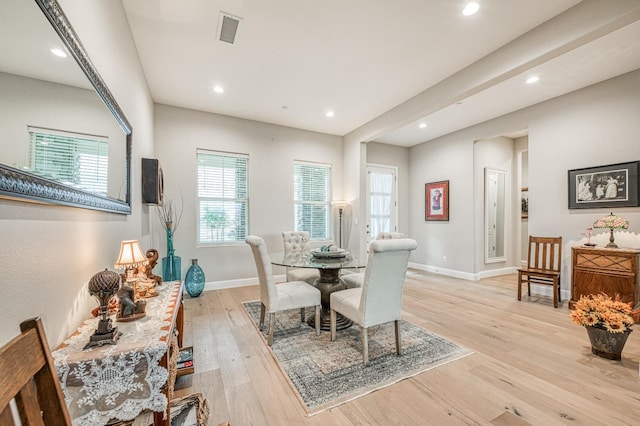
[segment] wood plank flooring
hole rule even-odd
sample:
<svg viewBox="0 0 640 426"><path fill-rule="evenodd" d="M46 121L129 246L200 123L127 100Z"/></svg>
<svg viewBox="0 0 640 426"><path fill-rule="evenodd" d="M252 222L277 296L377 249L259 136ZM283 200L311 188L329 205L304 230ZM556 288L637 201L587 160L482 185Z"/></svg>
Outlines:
<svg viewBox="0 0 640 426"><path fill-rule="evenodd" d="M510 275L473 282L412 270L407 276L403 302L403 318L474 351L472 355L429 371L312 417L308 417L243 310L240 302L260 299L257 286L204 292L198 299L185 298L185 328L184 345L194 345L195 374L178 378L176 396L201 391L210 401L211 411L209 425L218 425L227 421L233 426L258 425L445 425L640 425L640 328L630 335L622 355L622 361L611 361L592 355L586 331L568 320L567 301L554 310L551 297L526 296L518 303L516 296L516 275Z"/></svg>

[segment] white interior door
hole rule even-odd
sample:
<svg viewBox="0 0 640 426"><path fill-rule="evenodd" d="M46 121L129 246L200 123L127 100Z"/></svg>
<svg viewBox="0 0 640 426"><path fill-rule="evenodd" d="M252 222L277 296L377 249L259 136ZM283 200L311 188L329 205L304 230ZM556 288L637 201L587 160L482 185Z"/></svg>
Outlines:
<svg viewBox="0 0 640 426"><path fill-rule="evenodd" d="M367 240L367 249L372 239L373 241L379 232L397 232L397 167L378 165L367 165L367 200L366 207L367 215L366 234Z"/></svg>

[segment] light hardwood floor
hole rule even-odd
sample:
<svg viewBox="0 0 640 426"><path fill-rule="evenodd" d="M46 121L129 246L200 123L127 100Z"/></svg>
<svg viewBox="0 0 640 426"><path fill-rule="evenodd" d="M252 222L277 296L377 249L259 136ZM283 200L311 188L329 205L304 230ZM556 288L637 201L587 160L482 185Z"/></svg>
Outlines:
<svg viewBox="0 0 640 426"><path fill-rule="evenodd" d="M473 282L410 270L404 291L403 319L427 329L474 351L472 355L429 371L322 413L308 418L268 351L244 312L240 302L259 299L258 286L204 292L198 299L185 298L185 345L194 345L195 374L178 378L176 396L200 391L209 399L211 408L209 426L229 421L233 426L258 425L539 425L571 424L576 425L640 425L640 333L632 333L624 349L622 361L611 361L592 355L586 330L570 322L566 300L559 309L553 309L551 297L524 297L520 303L516 297L516 275L510 275Z"/></svg>

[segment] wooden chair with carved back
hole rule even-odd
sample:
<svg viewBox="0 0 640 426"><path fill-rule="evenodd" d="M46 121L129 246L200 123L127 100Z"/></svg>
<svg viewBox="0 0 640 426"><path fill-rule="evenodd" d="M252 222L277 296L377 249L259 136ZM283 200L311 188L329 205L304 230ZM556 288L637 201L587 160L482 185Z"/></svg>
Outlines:
<svg viewBox="0 0 640 426"><path fill-rule="evenodd" d="M531 284L549 285L553 287L553 300L554 308L558 307L559 302L561 302L560 289L561 259L562 261L562 237L541 237L529 236L528 245L528 250L527 265L518 269L518 300L521 300L522 290L522 284L526 283L528 288L528 295L531 296Z"/></svg>
<svg viewBox="0 0 640 426"><path fill-rule="evenodd" d="M20 323L22 333L0 348L0 425L7 426L15 426L15 423L10 404L13 399L21 422L22 426L69 426L71 422L51 354L40 318L33 318Z"/></svg>

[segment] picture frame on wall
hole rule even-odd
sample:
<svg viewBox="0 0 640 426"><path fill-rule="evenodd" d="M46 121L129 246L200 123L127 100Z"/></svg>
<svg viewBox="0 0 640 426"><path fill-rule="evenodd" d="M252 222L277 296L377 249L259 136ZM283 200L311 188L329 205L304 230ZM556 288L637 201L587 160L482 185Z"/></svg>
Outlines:
<svg viewBox="0 0 640 426"><path fill-rule="evenodd" d="M425 184L425 221L449 221L449 180L434 182Z"/></svg>
<svg viewBox="0 0 640 426"><path fill-rule="evenodd" d="M601 166L568 170L568 209L599 208L632 207L639 207L639 169L640 161L635 161Z"/></svg>

